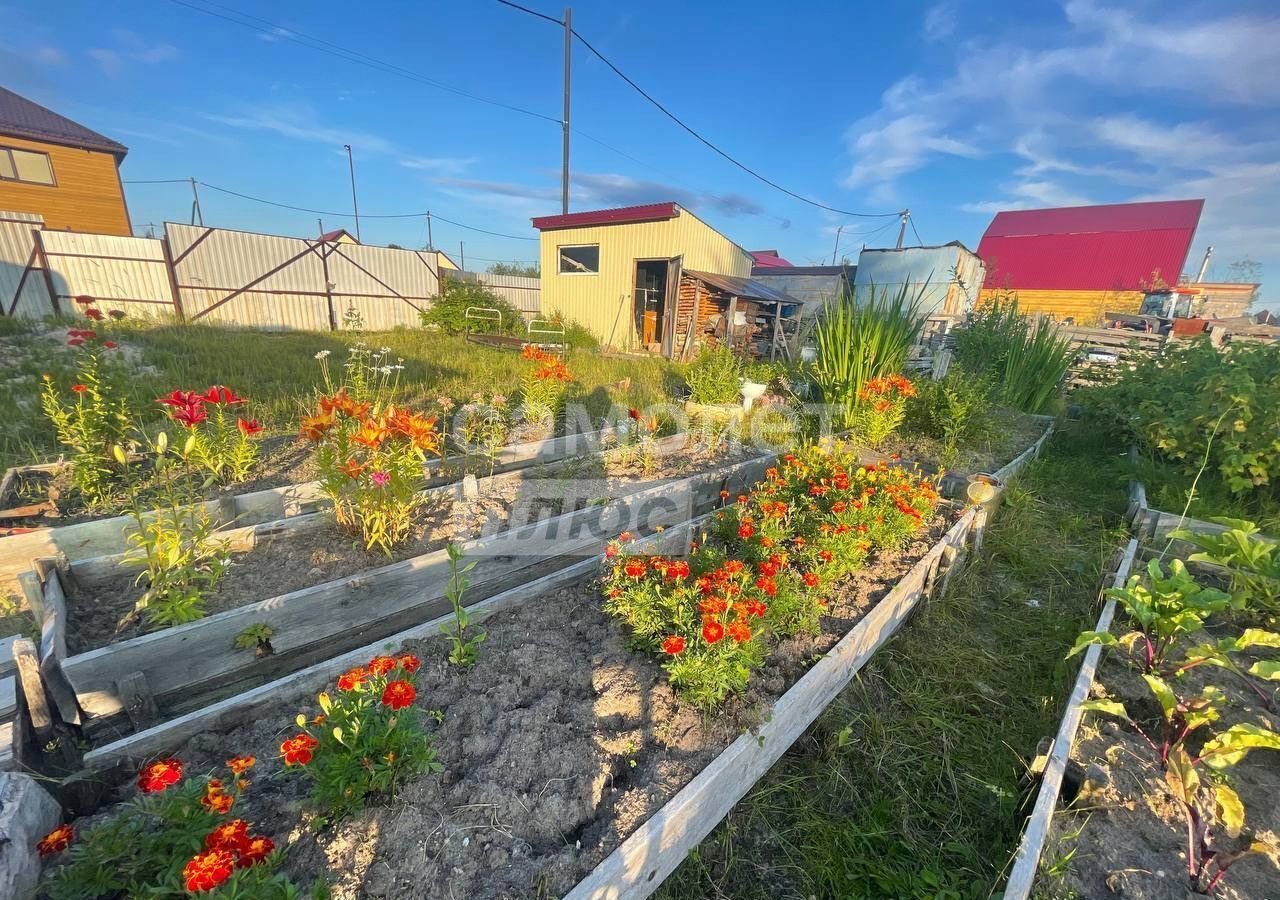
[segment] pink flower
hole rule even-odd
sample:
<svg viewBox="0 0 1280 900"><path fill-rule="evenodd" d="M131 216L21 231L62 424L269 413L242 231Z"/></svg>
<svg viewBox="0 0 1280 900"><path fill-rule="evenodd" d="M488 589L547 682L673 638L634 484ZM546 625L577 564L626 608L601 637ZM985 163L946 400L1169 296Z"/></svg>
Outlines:
<svg viewBox="0 0 1280 900"><path fill-rule="evenodd" d="M373 472L370 477L374 484L380 487L384 487L390 482L391 478L390 473L384 470Z"/></svg>

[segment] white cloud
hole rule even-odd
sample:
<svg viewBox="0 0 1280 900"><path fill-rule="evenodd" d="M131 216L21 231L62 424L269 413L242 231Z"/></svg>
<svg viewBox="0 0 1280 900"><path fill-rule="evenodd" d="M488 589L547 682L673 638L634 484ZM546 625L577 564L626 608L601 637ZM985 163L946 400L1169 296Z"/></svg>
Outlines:
<svg viewBox="0 0 1280 900"><path fill-rule="evenodd" d="M64 52L60 49L52 46L43 46L38 48L33 52L32 57L36 62L45 65L55 65L59 66L64 65L68 62L68 58Z"/></svg>
<svg viewBox="0 0 1280 900"><path fill-rule="evenodd" d="M922 34L926 41L933 43L941 42L952 36L956 30L958 22L958 16L955 4L947 0L934 5L927 11L922 24Z"/></svg>
<svg viewBox="0 0 1280 900"><path fill-rule="evenodd" d="M205 119L233 128L273 132L282 136L301 141L328 145L339 150L346 144L350 144L356 152L393 155L401 152L391 140L376 134L332 126L320 122L312 109L302 105L280 103L257 107L247 107L234 114L204 114Z"/></svg>
<svg viewBox="0 0 1280 900"><path fill-rule="evenodd" d="M136 33L127 29L115 28L110 33L114 47L108 48L92 48L86 52L96 62L103 73L110 77L116 77L124 71L125 65L129 61L150 65L173 61L179 58L181 54L177 47L166 42L149 42Z"/></svg>
<svg viewBox="0 0 1280 900"><path fill-rule="evenodd" d="M928 160L939 155L947 155L974 158L983 154L975 145L945 133L945 124L937 119L921 114L906 114L892 117L877 126L866 120L852 126L846 136L855 157L855 165L843 181L846 186L852 188L893 180L920 167Z"/></svg>

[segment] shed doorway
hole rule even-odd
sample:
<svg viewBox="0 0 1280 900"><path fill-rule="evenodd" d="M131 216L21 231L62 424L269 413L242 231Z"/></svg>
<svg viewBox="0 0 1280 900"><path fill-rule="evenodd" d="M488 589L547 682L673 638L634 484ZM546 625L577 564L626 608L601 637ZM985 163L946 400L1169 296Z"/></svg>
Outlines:
<svg viewBox="0 0 1280 900"><path fill-rule="evenodd" d="M667 309L668 275L671 260L660 259L656 260L637 260L634 284L634 317L635 327L643 348L651 351L658 350L663 340Z"/></svg>

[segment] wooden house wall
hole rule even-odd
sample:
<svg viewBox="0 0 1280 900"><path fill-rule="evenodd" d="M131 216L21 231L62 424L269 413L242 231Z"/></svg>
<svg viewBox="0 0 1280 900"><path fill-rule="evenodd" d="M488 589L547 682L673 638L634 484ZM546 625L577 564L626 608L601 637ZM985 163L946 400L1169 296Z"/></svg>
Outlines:
<svg viewBox="0 0 1280 900"><path fill-rule="evenodd" d="M48 154L56 184L42 185L0 179L0 209L41 214L46 230L67 230L128 237L132 233L115 156L109 153L79 149L0 134L0 145Z"/></svg>

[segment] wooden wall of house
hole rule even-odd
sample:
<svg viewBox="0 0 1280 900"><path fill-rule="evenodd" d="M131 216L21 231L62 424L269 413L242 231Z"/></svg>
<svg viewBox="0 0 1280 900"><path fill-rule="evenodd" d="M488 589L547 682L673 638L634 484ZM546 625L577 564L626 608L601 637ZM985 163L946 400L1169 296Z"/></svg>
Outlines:
<svg viewBox="0 0 1280 900"><path fill-rule="evenodd" d="M108 153L73 148L0 135L0 145L20 149L48 153L56 184L52 185L32 184L0 179L0 209L41 214L44 219L44 227L49 230L66 230L123 236L131 235L130 223L114 156Z"/></svg>
<svg viewBox="0 0 1280 900"><path fill-rule="evenodd" d="M695 344L700 341L714 347L719 342L715 336L706 334L707 327L715 317L728 315L729 298L717 291L712 291L699 281L687 275L681 278L677 299L677 310L675 346L676 356L680 355L685 344L691 311L698 302L698 313L694 336ZM754 321L761 309L760 305L740 298L735 308L746 316L748 324L735 330L734 341L737 347L750 349L756 340L764 339Z"/></svg>

